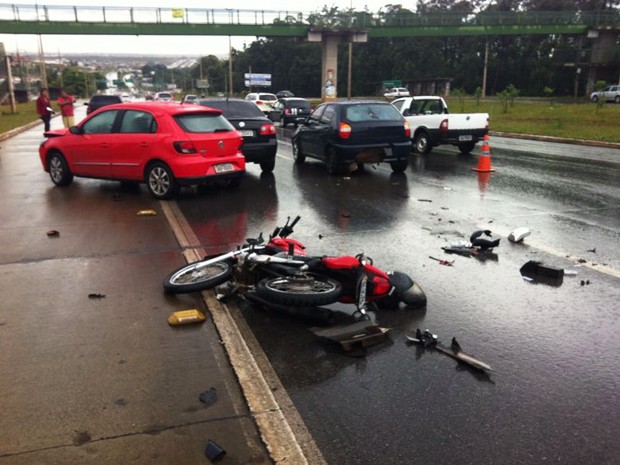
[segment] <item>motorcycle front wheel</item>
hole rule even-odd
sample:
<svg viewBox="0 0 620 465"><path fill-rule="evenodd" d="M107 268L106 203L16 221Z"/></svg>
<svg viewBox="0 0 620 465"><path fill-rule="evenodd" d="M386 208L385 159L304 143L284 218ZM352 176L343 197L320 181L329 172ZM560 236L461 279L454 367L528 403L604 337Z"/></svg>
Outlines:
<svg viewBox="0 0 620 465"><path fill-rule="evenodd" d="M265 300L272 302L275 304L296 306L303 307L309 307L325 305L337 302L342 293L342 287L339 282L323 276L308 273L298 276L288 276L264 279L260 281L256 289L257 294Z"/></svg>
<svg viewBox="0 0 620 465"><path fill-rule="evenodd" d="M202 267L198 267L200 262L193 263L180 268L171 273L164 279L163 286L165 291L171 294L188 293L212 288L227 281L231 275L231 268L229 262L221 261Z"/></svg>

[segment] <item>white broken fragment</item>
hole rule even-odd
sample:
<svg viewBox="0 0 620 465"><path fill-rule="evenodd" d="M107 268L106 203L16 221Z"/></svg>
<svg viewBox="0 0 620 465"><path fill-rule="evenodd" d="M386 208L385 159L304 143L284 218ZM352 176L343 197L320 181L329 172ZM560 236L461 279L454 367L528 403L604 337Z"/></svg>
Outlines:
<svg viewBox="0 0 620 465"><path fill-rule="evenodd" d="M515 229L509 234L508 239L509 241L514 242L519 242L523 241L523 239L531 234L531 231L526 227L520 227Z"/></svg>

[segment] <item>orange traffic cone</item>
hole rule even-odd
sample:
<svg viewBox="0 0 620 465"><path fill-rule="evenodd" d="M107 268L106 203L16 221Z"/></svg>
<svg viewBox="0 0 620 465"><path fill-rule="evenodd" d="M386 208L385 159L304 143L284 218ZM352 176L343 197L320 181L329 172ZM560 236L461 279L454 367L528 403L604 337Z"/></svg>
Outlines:
<svg viewBox="0 0 620 465"><path fill-rule="evenodd" d="M484 135L483 144L481 149L481 153L479 157L478 164L477 168L473 168L474 171L485 173L492 172L496 171L491 167L491 156L490 147L488 143L489 137L488 135Z"/></svg>

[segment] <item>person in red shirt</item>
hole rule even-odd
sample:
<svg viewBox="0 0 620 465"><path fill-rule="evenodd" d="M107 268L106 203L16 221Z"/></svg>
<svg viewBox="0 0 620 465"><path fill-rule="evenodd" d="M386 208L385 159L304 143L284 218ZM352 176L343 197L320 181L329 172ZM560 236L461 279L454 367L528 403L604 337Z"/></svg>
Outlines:
<svg viewBox="0 0 620 465"><path fill-rule="evenodd" d="M40 95L36 101L36 110L41 119L44 123L45 127L44 131L46 132L50 130L50 123L51 117L54 111L51 107L51 103L49 97L48 89L43 87L40 91Z"/></svg>
<svg viewBox="0 0 620 465"><path fill-rule="evenodd" d="M57 102L60 107L64 128L68 128L75 125L74 116L74 104L75 98L67 93L64 89L60 89L60 95Z"/></svg>

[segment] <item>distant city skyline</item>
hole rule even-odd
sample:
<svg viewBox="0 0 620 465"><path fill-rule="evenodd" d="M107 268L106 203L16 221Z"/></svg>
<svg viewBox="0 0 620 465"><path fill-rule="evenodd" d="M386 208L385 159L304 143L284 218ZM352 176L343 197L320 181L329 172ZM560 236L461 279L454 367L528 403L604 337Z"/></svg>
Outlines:
<svg viewBox="0 0 620 465"><path fill-rule="evenodd" d="M213 36L102 36L80 35L42 35L43 47L46 55L56 55L66 53L122 53L152 55L174 55L197 56L214 55L221 58L228 56L229 44L229 37ZM303 2L299 8L299 3L288 0L269 0L261 9L266 10L311 12L321 10L324 5L345 9L353 6L359 10L367 8L374 13L386 5L395 3L388 0L372 0L354 4L351 0L332 1L310 0ZM37 35L0 34L0 42L4 43L5 49L8 54L20 52L36 53L38 49ZM163 8L224 9L213 6L213 2L183 0L174 2L158 0L134 0L130 6L137 8ZM122 7L127 8L127 3L120 0L56 0L46 1L24 1L21 5L56 6L72 6L97 7L105 4L106 8ZM226 3L226 8L252 10L257 10L256 2L248 0L232 0ZM232 48L240 50L254 41L257 37L231 37ZM411 0L407 2L398 2L406 8L414 9L416 1Z"/></svg>

